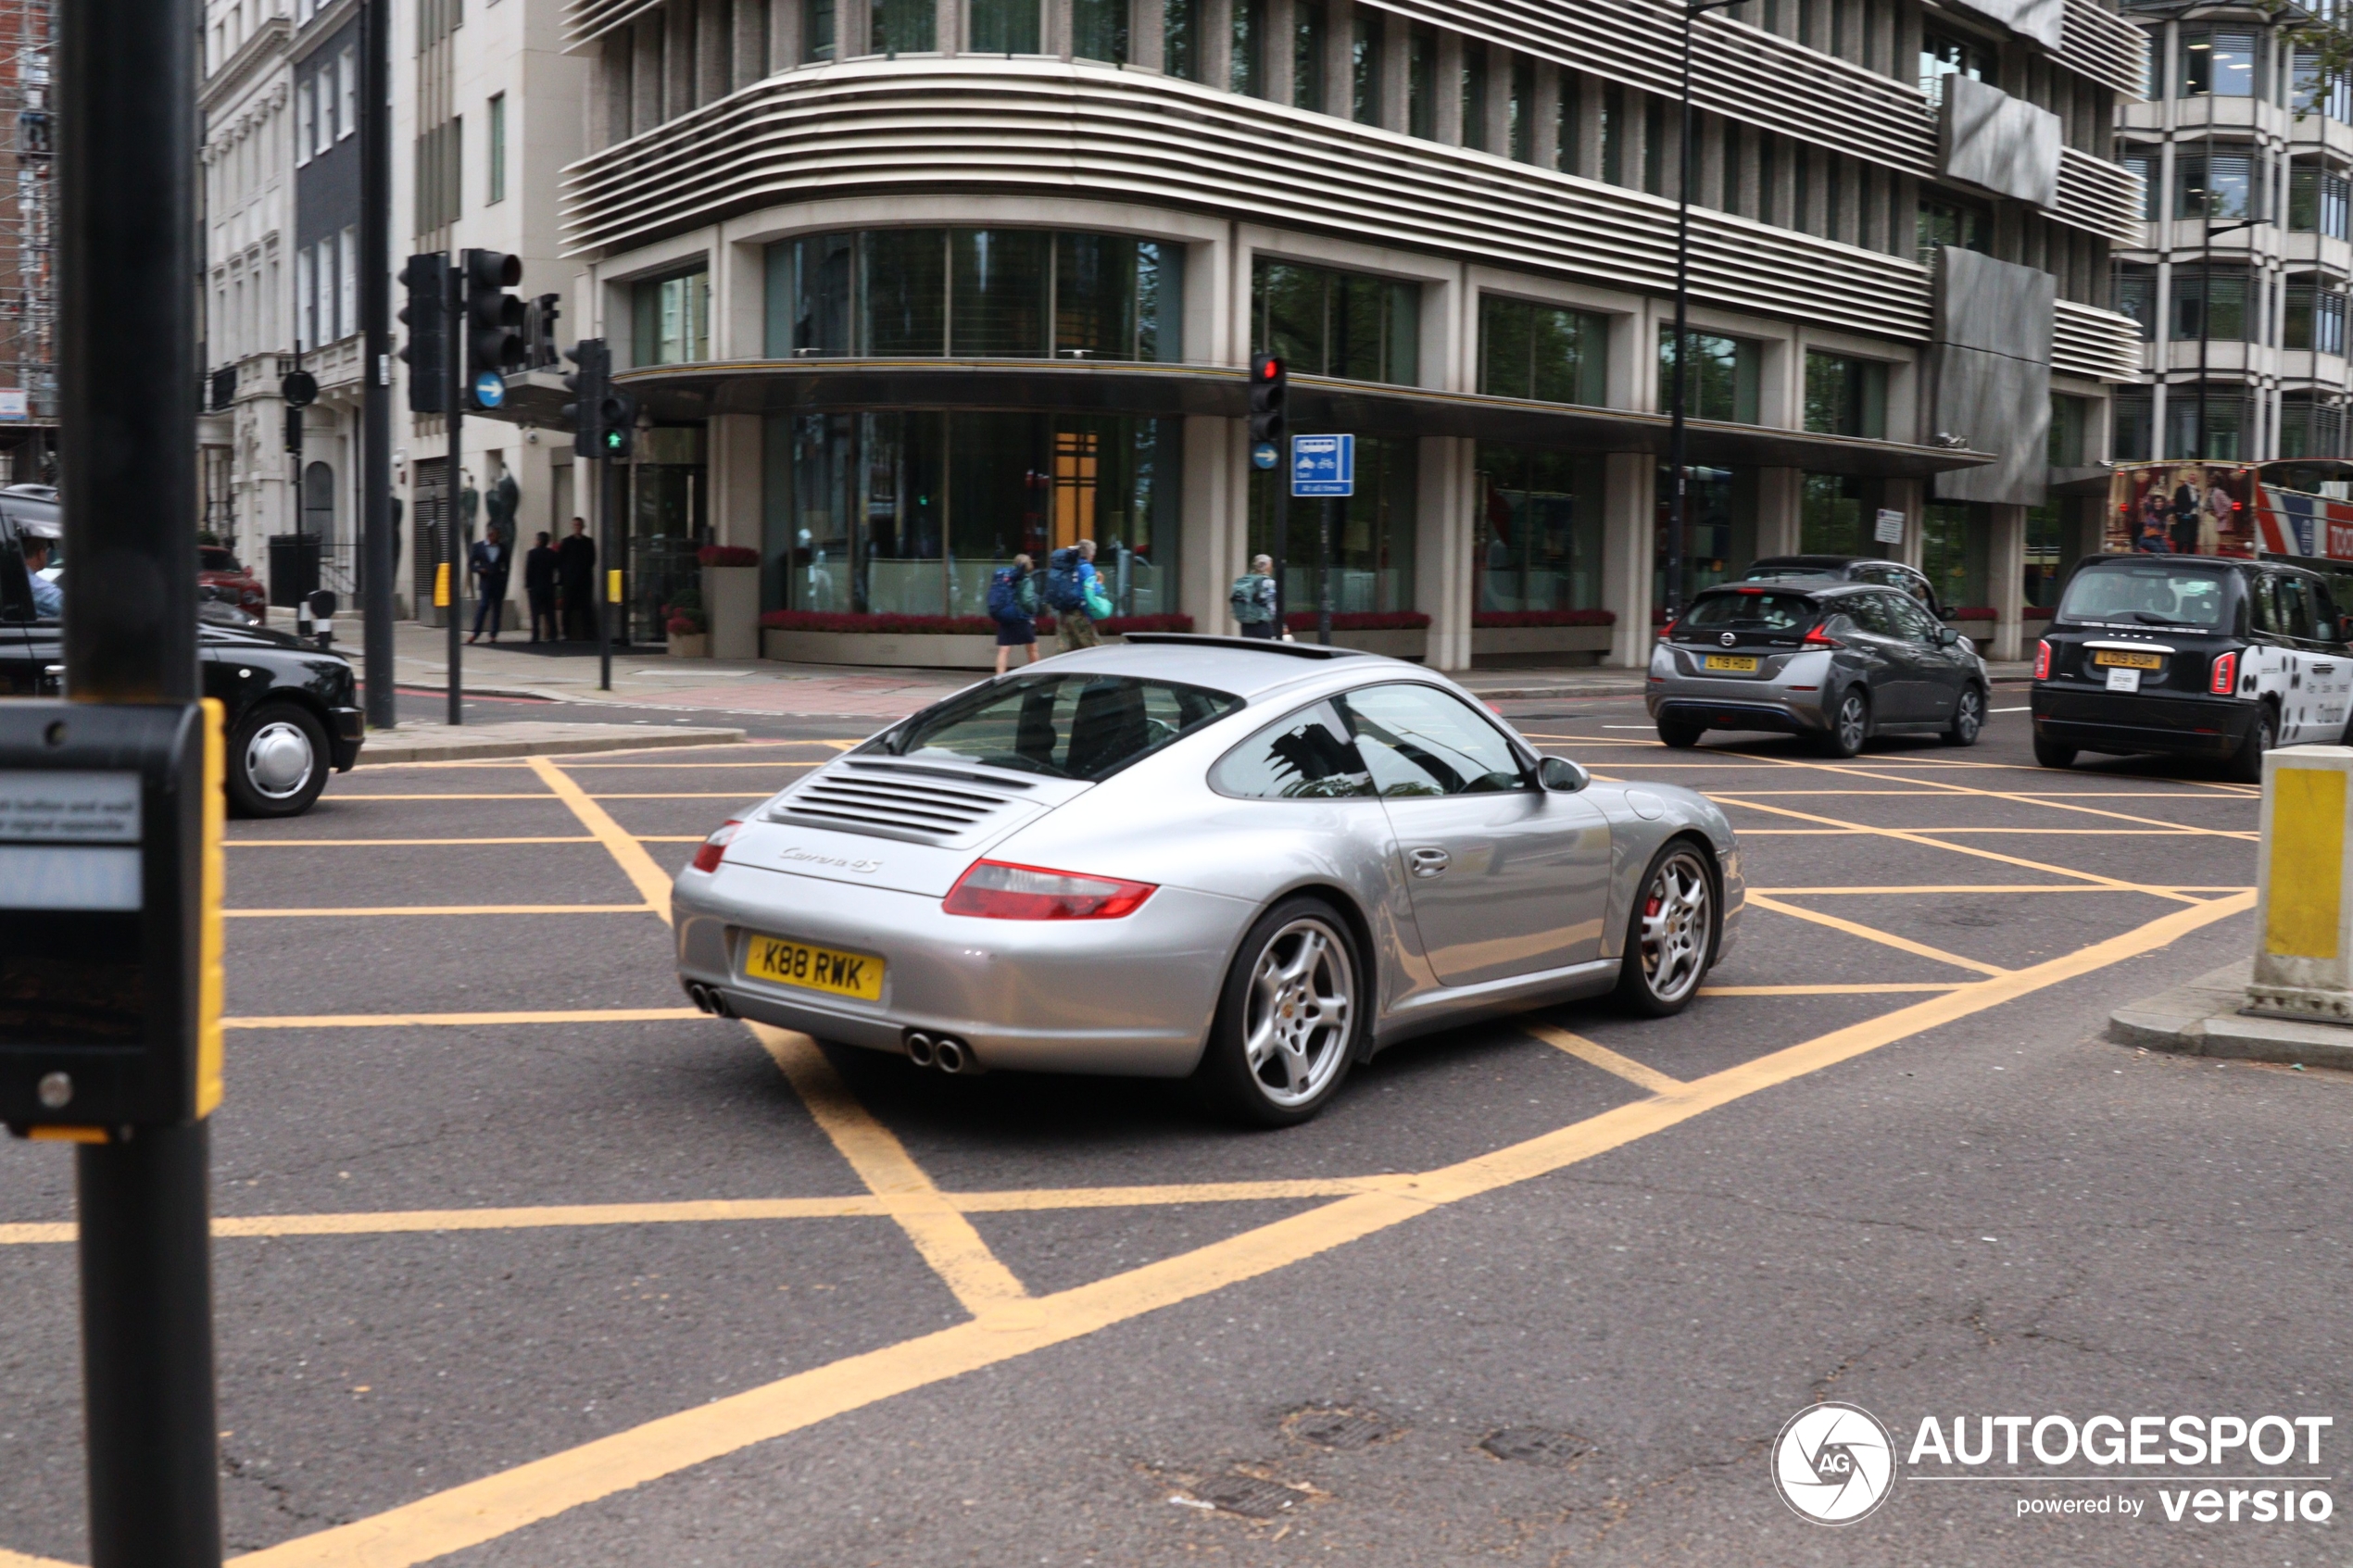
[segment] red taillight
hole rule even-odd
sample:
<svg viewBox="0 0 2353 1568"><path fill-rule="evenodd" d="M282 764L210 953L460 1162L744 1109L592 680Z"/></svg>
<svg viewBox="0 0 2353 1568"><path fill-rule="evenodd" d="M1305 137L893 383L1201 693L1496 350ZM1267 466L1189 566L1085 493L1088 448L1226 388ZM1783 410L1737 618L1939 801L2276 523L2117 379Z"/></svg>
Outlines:
<svg viewBox="0 0 2353 1568"><path fill-rule="evenodd" d="M2038 680L2047 679L2050 675L2052 661L2052 647L2046 640L2038 640L2034 659L2032 678Z"/></svg>
<svg viewBox="0 0 2353 1568"><path fill-rule="evenodd" d="M1808 630L1802 640L1802 646L1841 648L1845 646L1841 640L1827 633L1819 623Z"/></svg>
<svg viewBox="0 0 2353 1568"><path fill-rule="evenodd" d="M975 863L959 880L943 902L944 911L954 915L1007 920L1080 920L1122 918L1144 904L1157 885L983 859Z"/></svg>
<svg viewBox="0 0 2353 1568"><path fill-rule="evenodd" d="M1680 623L1680 620L1667 621L1658 632L1657 636L1658 640L1663 642L1671 641Z"/></svg>
<svg viewBox="0 0 2353 1568"><path fill-rule="evenodd" d="M2229 696L2233 694L2236 682L2236 668L2237 653L2233 651L2218 655L2213 661L2208 691L2213 695Z"/></svg>
<svg viewBox="0 0 2353 1568"><path fill-rule="evenodd" d="M711 834L697 849L692 861L693 870L706 873L715 872L720 866L724 850L740 826L740 820L731 819Z"/></svg>

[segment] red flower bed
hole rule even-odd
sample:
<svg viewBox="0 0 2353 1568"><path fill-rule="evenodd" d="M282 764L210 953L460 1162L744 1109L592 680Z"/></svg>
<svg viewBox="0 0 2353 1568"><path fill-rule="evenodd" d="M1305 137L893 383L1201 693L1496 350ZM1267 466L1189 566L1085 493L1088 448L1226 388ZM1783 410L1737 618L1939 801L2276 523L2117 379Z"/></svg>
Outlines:
<svg viewBox="0 0 2353 1568"><path fill-rule="evenodd" d="M1430 625L1430 617L1425 613L1414 611L1390 612L1334 612L1331 623L1334 631L1422 630ZM1290 610L1286 616L1286 624L1290 630L1315 629L1318 623L1317 610Z"/></svg>
<svg viewBox="0 0 2353 1568"><path fill-rule="evenodd" d="M1617 619L1614 611L1604 608L1585 609L1508 611L1481 611L1473 614L1474 628L1534 628L1614 625Z"/></svg>
<svg viewBox="0 0 2353 1568"><path fill-rule="evenodd" d="M742 546L705 546L698 551L699 563L706 567L755 567L761 564L759 553L755 548Z"/></svg>
<svg viewBox="0 0 2353 1568"><path fill-rule="evenodd" d="M705 630L699 617L684 614L673 614L666 622L666 629L671 636L696 635L703 633Z"/></svg>

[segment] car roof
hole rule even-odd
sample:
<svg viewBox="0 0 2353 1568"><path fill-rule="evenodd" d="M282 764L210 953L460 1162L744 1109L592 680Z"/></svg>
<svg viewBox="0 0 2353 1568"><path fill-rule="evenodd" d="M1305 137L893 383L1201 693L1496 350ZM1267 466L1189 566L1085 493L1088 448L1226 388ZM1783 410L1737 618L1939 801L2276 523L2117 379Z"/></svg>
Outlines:
<svg viewBox="0 0 2353 1568"><path fill-rule="evenodd" d="M1008 679L1039 673L1096 671L1193 684L1239 696L1251 701L1296 687L1337 690L1366 679L1414 678L1451 685L1441 674L1416 664L1353 650L1315 645L1182 633L1149 633L1125 643L1054 655L1010 672Z"/></svg>
<svg viewBox="0 0 2353 1568"><path fill-rule="evenodd" d="M1849 596L1858 594L1887 591L1885 585L1850 581L1824 575L1810 581L1780 581L1769 583L1727 583L1713 584L1699 591L1693 598L1767 593L1791 594L1806 597Z"/></svg>

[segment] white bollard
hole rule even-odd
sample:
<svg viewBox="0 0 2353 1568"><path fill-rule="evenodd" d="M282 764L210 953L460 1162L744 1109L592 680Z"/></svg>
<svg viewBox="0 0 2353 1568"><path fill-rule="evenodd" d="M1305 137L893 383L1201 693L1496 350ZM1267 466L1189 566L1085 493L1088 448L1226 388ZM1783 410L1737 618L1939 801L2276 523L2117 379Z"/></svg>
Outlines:
<svg viewBox="0 0 2353 1568"><path fill-rule="evenodd" d="M2246 1011L2269 1016L2353 1025L2353 900L2347 897L2348 853L2353 847L2353 746L2305 746L2272 750L2264 755L2259 865L2258 939Z"/></svg>

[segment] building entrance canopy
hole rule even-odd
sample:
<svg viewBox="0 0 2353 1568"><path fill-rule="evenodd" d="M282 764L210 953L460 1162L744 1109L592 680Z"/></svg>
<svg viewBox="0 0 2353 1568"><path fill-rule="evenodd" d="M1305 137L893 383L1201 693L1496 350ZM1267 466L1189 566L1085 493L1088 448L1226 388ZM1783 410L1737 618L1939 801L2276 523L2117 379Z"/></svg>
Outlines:
<svg viewBox="0 0 2353 1568"><path fill-rule="evenodd" d="M1247 411L1247 377L1239 368L1190 365L1051 363L928 358L918 359L737 360L635 370L615 376L657 420L699 420L714 415L936 408L1241 418ZM1372 435L1462 437L1513 445L1599 452L1667 453L1669 420L1656 414L1293 375L1290 420L1296 431L1341 430ZM1992 455L1975 451L1695 419L1689 422L1691 460L1705 466L1760 466L1883 478L1919 477L1993 462Z"/></svg>

